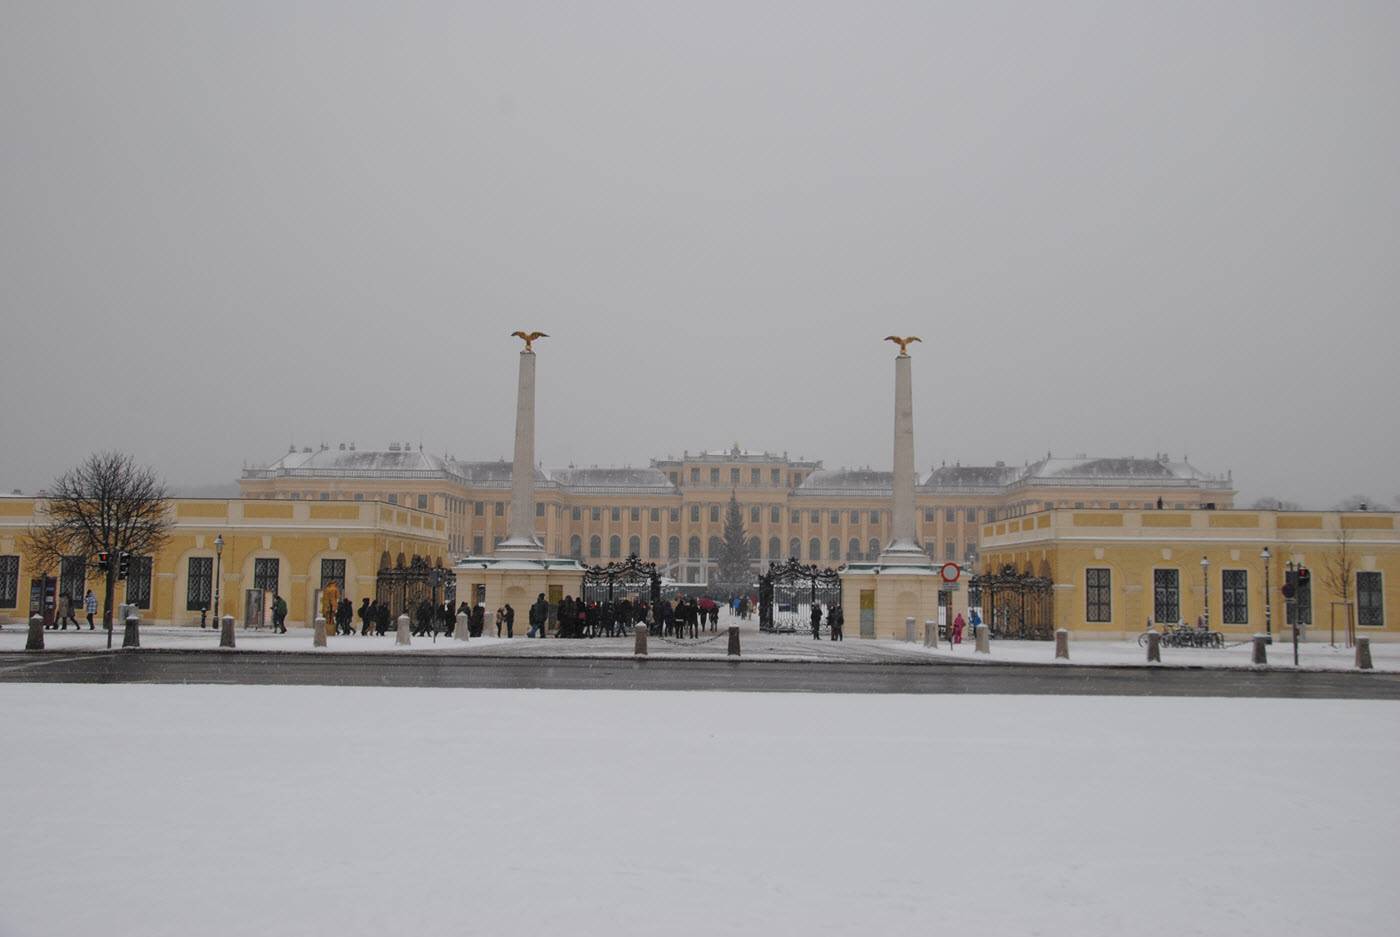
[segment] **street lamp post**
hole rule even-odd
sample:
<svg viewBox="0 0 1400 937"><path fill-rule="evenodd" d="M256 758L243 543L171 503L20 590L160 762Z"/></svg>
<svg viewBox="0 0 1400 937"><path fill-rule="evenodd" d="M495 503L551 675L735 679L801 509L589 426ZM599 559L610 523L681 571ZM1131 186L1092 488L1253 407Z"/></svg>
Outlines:
<svg viewBox="0 0 1400 937"><path fill-rule="evenodd" d="M1261 551L1260 556L1264 565L1264 582L1265 588L1264 603L1267 643L1272 644L1271 610L1270 569L1271 551L1267 545Z"/></svg>
<svg viewBox="0 0 1400 937"><path fill-rule="evenodd" d="M1200 562L1203 578L1203 622L1208 631L1210 626L1209 615L1209 577L1208 572L1210 563L1207 557L1203 556Z"/></svg>
<svg viewBox="0 0 1400 937"><path fill-rule="evenodd" d="M214 585L214 627L221 627L220 610L221 586L221 559L224 542L221 533L216 536L214 543L216 555L216 571Z"/></svg>

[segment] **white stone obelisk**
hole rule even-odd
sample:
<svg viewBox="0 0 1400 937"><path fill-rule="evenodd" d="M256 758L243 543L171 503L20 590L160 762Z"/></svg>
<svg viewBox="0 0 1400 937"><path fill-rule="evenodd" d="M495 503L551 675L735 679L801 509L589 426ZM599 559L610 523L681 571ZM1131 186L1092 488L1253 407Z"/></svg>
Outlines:
<svg viewBox="0 0 1400 937"><path fill-rule="evenodd" d="M535 508L534 481L535 354L528 345L520 354L513 467L512 472L512 503L508 538L496 546L496 556L523 559L544 559L545 551L534 535Z"/></svg>
<svg viewBox="0 0 1400 937"><path fill-rule="evenodd" d="M892 539L878 560L883 565L931 566L930 561L921 549L916 538L916 519L914 501L915 469L913 434L913 420L911 358L902 346L900 353L895 360L894 453L892 489L893 510L892 519Z"/></svg>

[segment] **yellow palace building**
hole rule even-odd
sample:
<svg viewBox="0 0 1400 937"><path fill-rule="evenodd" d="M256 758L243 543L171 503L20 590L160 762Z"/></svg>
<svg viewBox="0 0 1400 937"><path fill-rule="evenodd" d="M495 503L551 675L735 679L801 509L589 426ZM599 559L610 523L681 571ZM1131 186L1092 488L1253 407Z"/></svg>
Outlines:
<svg viewBox="0 0 1400 937"><path fill-rule="evenodd" d="M220 613L233 615L240 623L267 623L272 596L282 595L288 606L288 626L308 625L314 619L321 592L331 585L354 600L375 596L380 566L410 565L415 555L430 566L447 563L446 518L407 506L373 502L312 503L275 499L172 499L170 511L171 533L168 545L155 557L132 557L128 580L118 584L116 603L135 605L143 621L155 624L199 624L203 608L212 616L217 579ZM89 587L101 598L104 583L90 570L91 557L65 557L58 569L39 570L23 550L24 532L43 521L37 497L0 496L0 621L23 621L43 608L43 578L50 575L59 595L81 597Z"/></svg>
<svg viewBox="0 0 1400 937"><path fill-rule="evenodd" d="M1235 639L1266 632L1288 636L1296 619L1308 640L1342 639L1349 619L1357 634L1384 640L1400 639L1400 515L1388 512L1330 512L1234 510L1070 510L1058 509L983 524L980 571L1048 580L1051 597L1045 631L1064 627L1078 637L1121 638L1135 636L1150 626L1203 622ZM1287 604L1281 590L1290 564L1309 569L1311 583ZM1017 623L1019 596L1007 591L1008 601L983 613L999 625Z"/></svg>
<svg viewBox="0 0 1400 937"><path fill-rule="evenodd" d="M739 502L755 572L789 557L830 567L875 557L890 538L892 472L863 468L826 469L821 461L767 451L734 447L652 459L647 467L573 467L535 471L535 534L551 555L597 564L634 555L656 563L678 582L705 583L713 579L730 496ZM919 539L937 562L976 560L985 523L1050 509L1229 508L1236 494L1229 475L1214 475L1162 455L1151 458L1047 458L1021 466L940 466L931 469L915 490ZM244 469L239 486L243 498L320 502L379 501L438 514L445 519L448 551L453 559L490 555L509 530L512 465L505 461L463 461L399 443L374 451L343 444L291 450L271 463Z"/></svg>

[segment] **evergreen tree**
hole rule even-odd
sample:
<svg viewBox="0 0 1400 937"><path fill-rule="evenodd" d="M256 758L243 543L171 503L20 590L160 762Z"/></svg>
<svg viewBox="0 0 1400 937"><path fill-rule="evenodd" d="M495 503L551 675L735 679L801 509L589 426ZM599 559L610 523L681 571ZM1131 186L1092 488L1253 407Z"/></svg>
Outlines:
<svg viewBox="0 0 1400 937"><path fill-rule="evenodd" d="M718 559L718 581L728 586L742 586L747 587L752 577L748 544L745 534L742 512L735 493L732 492L725 518L723 541Z"/></svg>

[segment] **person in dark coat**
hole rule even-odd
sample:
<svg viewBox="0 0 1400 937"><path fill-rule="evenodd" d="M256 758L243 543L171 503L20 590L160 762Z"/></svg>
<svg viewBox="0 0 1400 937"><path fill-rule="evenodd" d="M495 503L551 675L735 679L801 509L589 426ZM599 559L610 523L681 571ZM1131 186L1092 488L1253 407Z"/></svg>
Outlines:
<svg viewBox="0 0 1400 937"><path fill-rule="evenodd" d="M503 617L507 639L513 637L513 626L515 618L515 610L508 602L504 607L504 613Z"/></svg>
<svg viewBox="0 0 1400 937"><path fill-rule="evenodd" d="M529 620L530 626L529 637L545 637L549 611L549 604L545 597L544 593L539 593L536 601L529 610Z"/></svg>
<svg viewBox="0 0 1400 937"><path fill-rule="evenodd" d="M369 597L365 597L357 613L361 623L361 628L360 632L361 636L367 636L372 625L370 618L372 611Z"/></svg>
<svg viewBox="0 0 1400 937"><path fill-rule="evenodd" d="M673 624L673 610L669 600L662 598L657 606L655 613L655 618L660 627L662 636L668 634L672 630Z"/></svg>
<svg viewBox="0 0 1400 937"><path fill-rule="evenodd" d="M558 638L573 638L576 626L576 621L573 598L567 595L560 602L557 613L558 619Z"/></svg>
<svg viewBox="0 0 1400 937"><path fill-rule="evenodd" d="M822 615L822 611L820 605L814 602L811 608L811 626L812 636L814 640L819 640L819 636Z"/></svg>
<svg viewBox="0 0 1400 937"><path fill-rule="evenodd" d="M481 604L477 604L472 610L471 627L471 636L476 637L480 637L484 634L485 616L485 606Z"/></svg>
<svg viewBox="0 0 1400 937"><path fill-rule="evenodd" d="M830 627L832 641L843 641L844 612L842 606L838 604L834 604L828 610L828 623Z"/></svg>
<svg viewBox="0 0 1400 937"><path fill-rule="evenodd" d="M433 606L427 599L423 599L419 604L415 612L416 628L412 633L425 636L434 625L434 611Z"/></svg>

